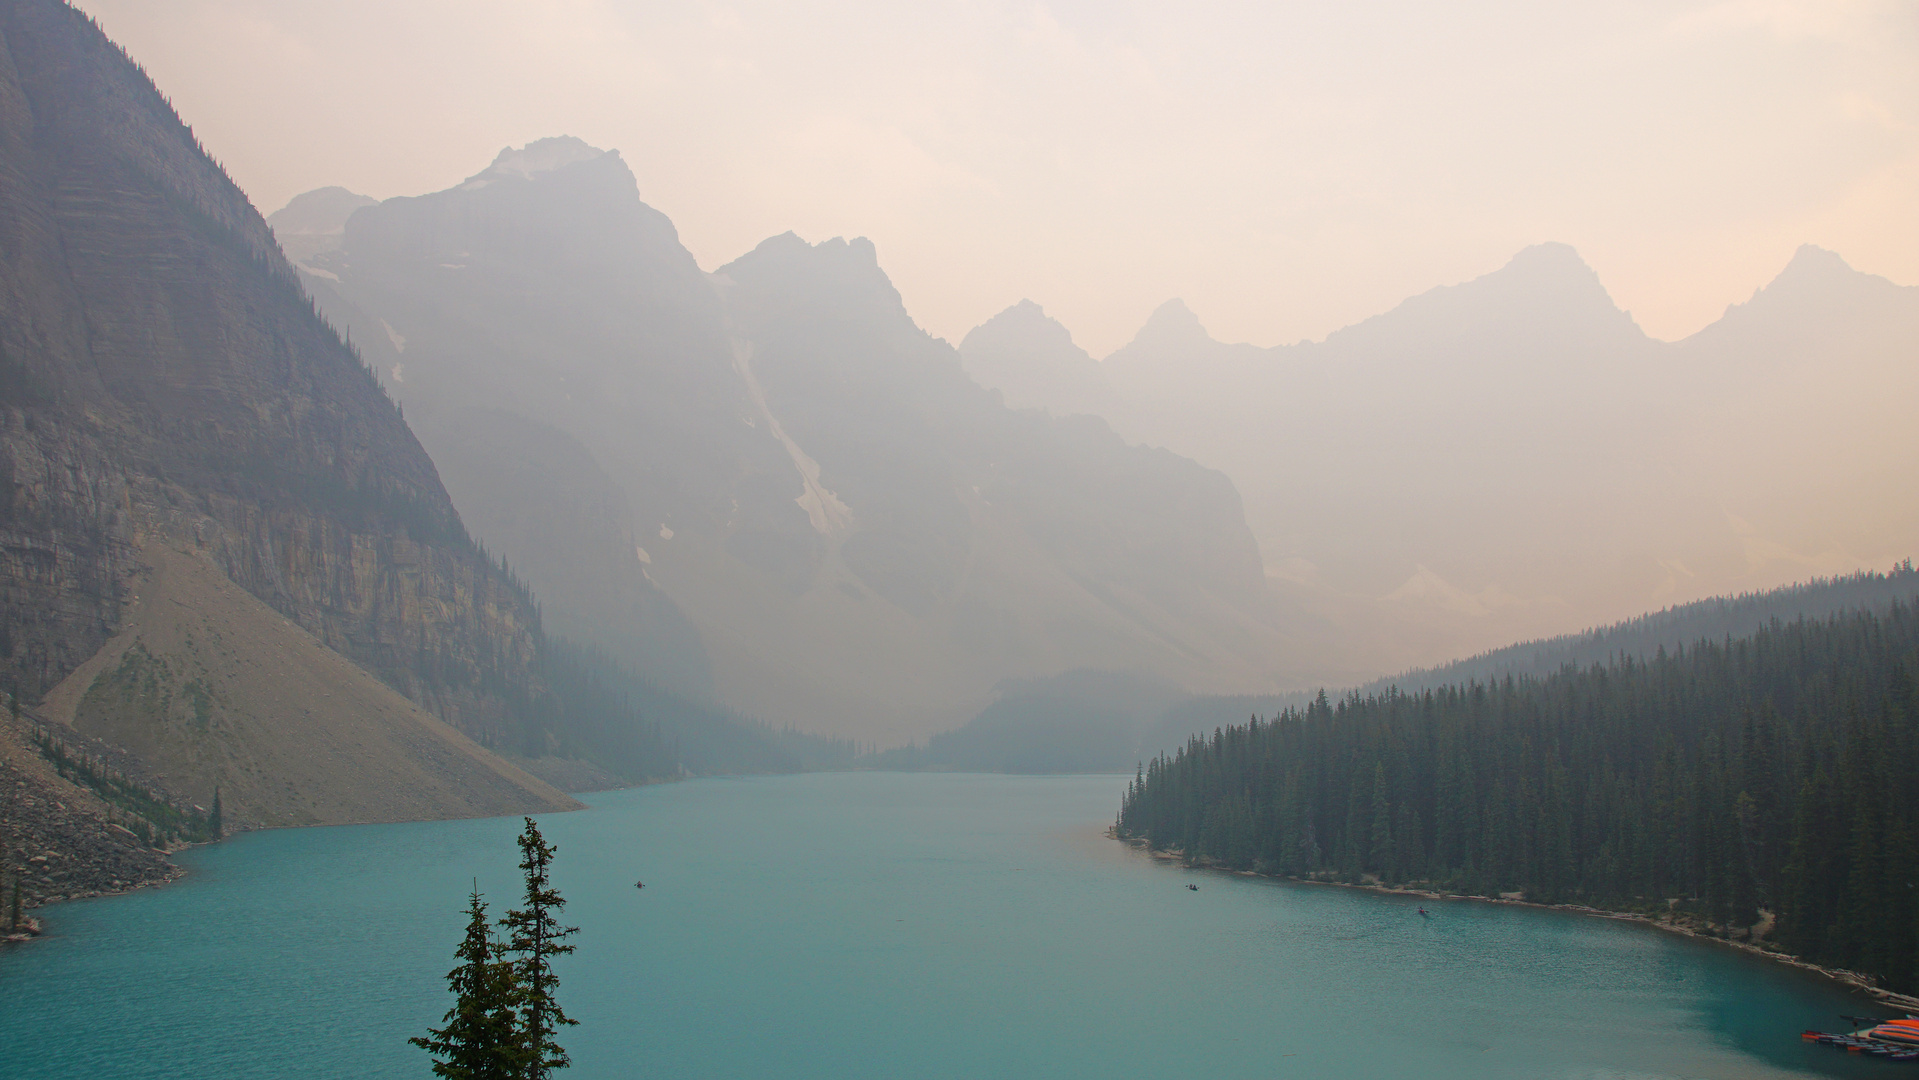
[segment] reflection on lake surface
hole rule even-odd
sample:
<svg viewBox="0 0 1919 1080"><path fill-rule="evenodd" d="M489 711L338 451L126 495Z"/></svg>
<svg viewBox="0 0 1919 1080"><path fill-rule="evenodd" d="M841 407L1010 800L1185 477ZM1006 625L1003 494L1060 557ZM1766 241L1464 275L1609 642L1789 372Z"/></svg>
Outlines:
<svg viewBox="0 0 1919 1080"><path fill-rule="evenodd" d="M1425 920L1410 898L1180 870L1103 837L1127 778L858 773L688 782L589 796L590 811L543 817L580 953L562 961L562 1001L582 1026L563 1033L577 1077L818 1078L1660 1077L1901 1076L1911 1069L1800 1043L1797 1032L1872 1006L1827 981L1726 949L1626 923L1482 903L1429 901ZM498 912L514 899L517 819L257 832L181 858L193 874L170 888L49 909L50 938L0 955L7 1075L35 1078L427 1077L428 1060L404 1041L441 1017L464 896L474 875Z"/></svg>

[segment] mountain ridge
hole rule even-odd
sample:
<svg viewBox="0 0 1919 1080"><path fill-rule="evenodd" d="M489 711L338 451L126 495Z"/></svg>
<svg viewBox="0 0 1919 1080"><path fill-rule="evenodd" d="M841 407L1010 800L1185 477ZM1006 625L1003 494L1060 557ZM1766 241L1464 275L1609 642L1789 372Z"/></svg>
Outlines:
<svg viewBox="0 0 1919 1080"><path fill-rule="evenodd" d="M1491 273L1426 291L1319 340L1267 347L1197 338L1159 348L1148 331L1098 362L1096 387L1042 395L1052 384L1029 384L1030 405L1099 413L1129 440L1168 447L1229 475L1241 492L1269 574L1294 601L1346 628L1357 662L1392 671L1687 599L1760 588L1812 574L1838 574L1902 557L1919 535L1919 516L1871 493L1896 484L1888 463L1914 447L1893 407L1915 379L1900 359L1919 339L1919 291L1859 273L1825 250L1805 245L1765 287L1702 330L1672 343L1651 338L1610 299L1597 275L1570 246L1549 243L1525 248ZM1040 362L1052 339L1033 331L1024 342L1000 333L990 367L973 364L982 379Z"/></svg>
<svg viewBox="0 0 1919 1080"><path fill-rule="evenodd" d="M1124 443L1100 421L1059 422L1006 409L966 375L958 352L915 325L870 240L774 235L710 274L700 273L661 215L640 203L632 175L609 153L530 176L399 199L352 213L342 246L301 267L324 310L351 328L454 485L454 499L477 522L522 496L467 484L453 432L483 415L496 437L523 421L560 432L625 491L628 547L606 542L593 574L569 579L525 540L495 545L524 570L557 619L614 580L662 593L696 629L721 704L739 712L818 725L840 716L863 738L896 738L964 713L1001 678L1083 666L1109 650L1201 685L1273 685L1274 666L1299 666L1265 586L1237 497L1223 477ZM606 618L590 640L630 663L646 663L629 645L641 628ZM1088 528L1107 505L1061 485L1123 498L1131 516ZM566 240L589 232L637 236L624 252ZM588 204L567 195L587 170L603 199ZM1158 579L1167 575L1201 586L1189 597ZM639 236L628 219L637 214L659 224ZM572 489L574 472L543 481Z"/></svg>

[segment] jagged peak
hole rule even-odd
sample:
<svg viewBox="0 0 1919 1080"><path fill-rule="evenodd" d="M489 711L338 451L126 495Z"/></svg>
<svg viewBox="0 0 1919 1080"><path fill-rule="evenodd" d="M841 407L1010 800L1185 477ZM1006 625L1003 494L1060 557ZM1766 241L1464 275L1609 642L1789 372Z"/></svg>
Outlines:
<svg viewBox="0 0 1919 1080"><path fill-rule="evenodd" d="M1180 298L1174 298L1165 302L1155 309L1131 343L1135 346L1179 346L1206 343L1212 340L1197 316Z"/></svg>
<svg viewBox="0 0 1919 1080"><path fill-rule="evenodd" d="M1088 355L1073 341L1070 330L1059 321L1046 314L1042 306L1029 299L1022 299L970 330L960 344L961 351L982 346L1003 346L1015 343L1029 347L1035 346L1050 351L1067 351L1080 356Z"/></svg>
<svg viewBox="0 0 1919 1080"><path fill-rule="evenodd" d="M619 155L617 150L602 150L574 136L557 136L535 140L516 150L510 146L502 149L487 169L470 178L462 185L463 190L482 187L497 180L510 177L528 179L573 165Z"/></svg>
<svg viewBox="0 0 1919 1080"><path fill-rule="evenodd" d="M1810 311L1821 309L1832 310L1878 295L1895 294L1901 287L1883 277L1863 272L1851 266L1843 257L1828 249L1809 243L1798 247L1784 268L1770 281L1756 289L1746 302L1729 304L1720 319L1699 333L1707 334L1722 326L1735 325L1754 318L1798 318Z"/></svg>
<svg viewBox="0 0 1919 1080"><path fill-rule="evenodd" d="M1804 243L1797 248L1784 273L1821 269L1832 271L1854 272L1854 268L1838 253L1811 243Z"/></svg>
<svg viewBox="0 0 1919 1080"><path fill-rule="evenodd" d="M1527 246L1514 255L1501 270L1518 271L1537 275L1550 274L1597 278L1597 274L1572 245L1556 241L1548 241Z"/></svg>
<svg viewBox="0 0 1919 1080"><path fill-rule="evenodd" d="M875 306L910 322L902 298L878 261L876 247L870 239L837 237L811 244L791 230L764 240L751 251L714 271L714 277L723 284L747 285L752 280L786 279L791 295L809 295L813 303Z"/></svg>
<svg viewBox="0 0 1919 1080"><path fill-rule="evenodd" d="M762 241L748 254L760 256L788 255L799 256L803 253L814 253L828 257L838 256L873 269L878 269L877 248L867 237L856 237L850 240L843 237L836 237L817 243L810 243L793 231L789 230Z"/></svg>
<svg viewBox="0 0 1919 1080"><path fill-rule="evenodd" d="M1070 337L1070 332L1057 320L1047 315L1042 306L1029 299L1022 299L1016 303L1002 310L975 328L974 332L990 327L1047 333L1057 332Z"/></svg>
<svg viewBox="0 0 1919 1080"><path fill-rule="evenodd" d="M1360 347L1360 343L1395 339L1428 341L1520 331L1553 335L1605 333L1637 338L1645 336L1629 314L1618 307L1594 270L1570 244L1546 242L1522 248L1500 268L1458 284L1438 286L1404 300L1390 310L1335 331L1322 341L1327 346Z"/></svg>
<svg viewBox="0 0 1919 1080"><path fill-rule="evenodd" d="M1567 298L1580 298L1616 311L1615 305L1597 273L1571 244L1553 241L1534 244L1521 249L1501 268L1457 287L1498 292L1521 292L1538 296L1557 295Z"/></svg>
<svg viewBox="0 0 1919 1080"><path fill-rule="evenodd" d="M1799 246L1787 264L1773 280L1755 292L1755 296L1782 287L1790 289L1872 277L1855 269L1841 256L1831 250L1809 243Z"/></svg>

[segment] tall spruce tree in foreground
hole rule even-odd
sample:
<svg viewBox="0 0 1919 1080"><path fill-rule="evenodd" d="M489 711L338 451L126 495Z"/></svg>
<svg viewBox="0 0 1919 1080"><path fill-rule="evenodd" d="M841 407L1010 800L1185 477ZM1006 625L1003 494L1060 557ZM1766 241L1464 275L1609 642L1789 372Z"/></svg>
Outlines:
<svg viewBox="0 0 1919 1080"><path fill-rule="evenodd" d="M455 953L462 963L447 974L448 986L457 999L445 1016L443 1029L429 1029L429 1035L408 1040L434 1055L433 1074L452 1080L514 1080L522 1074L521 1038L515 1004L518 997L513 964L491 932L486 907L476 887L470 895L466 936Z"/></svg>
<svg viewBox="0 0 1919 1080"><path fill-rule="evenodd" d="M524 1080L546 1080L552 1070L569 1066L567 1053L553 1040L559 1027L578 1023L566 1016L553 996L559 981L551 966L554 958L575 951L564 939L577 932L577 928L560 926L557 917L566 902L549 883L549 866L557 849L545 842L533 819L528 817L519 840L525 884L523 907L510 911L500 922L510 933L508 948L514 955L513 966L519 1017L519 1050Z"/></svg>

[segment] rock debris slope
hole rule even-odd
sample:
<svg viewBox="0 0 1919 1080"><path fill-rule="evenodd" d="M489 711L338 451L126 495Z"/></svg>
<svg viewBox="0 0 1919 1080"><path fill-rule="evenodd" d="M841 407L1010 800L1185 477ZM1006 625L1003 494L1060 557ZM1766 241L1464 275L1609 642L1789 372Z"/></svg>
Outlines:
<svg viewBox="0 0 1919 1080"><path fill-rule="evenodd" d="M311 749L377 742L373 731L338 726L367 719L315 708L304 727L293 719L312 703L234 696L235 712L202 731L195 755L156 758L168 797L204 804L219 784L235 820L264 822L366 820L559 808L571 800L485 754L472 741L519 744L527 721L524 703L538 691L539 621L531 600L470 541L428 458L374 377L315 311L263 219L205 152L144 74L82 14L56 0L0 2L0 479L0 679L29 706L134 627L137 589L163 572L199 647L257 636L268 617L287 623L285 633L349 660L324 671L309 656L308 685L384 702L392 769L378 776L353 776L356 767L287 772ZM162 709L146 717L82 709L79 721L142 748L167 744L182 715ZM185 655L156 637L144 646L155 664L179 668ZM165 570L153 560L168 551L193 572ZM234 673L209 660L201 676L214 681Z"/></svg>

